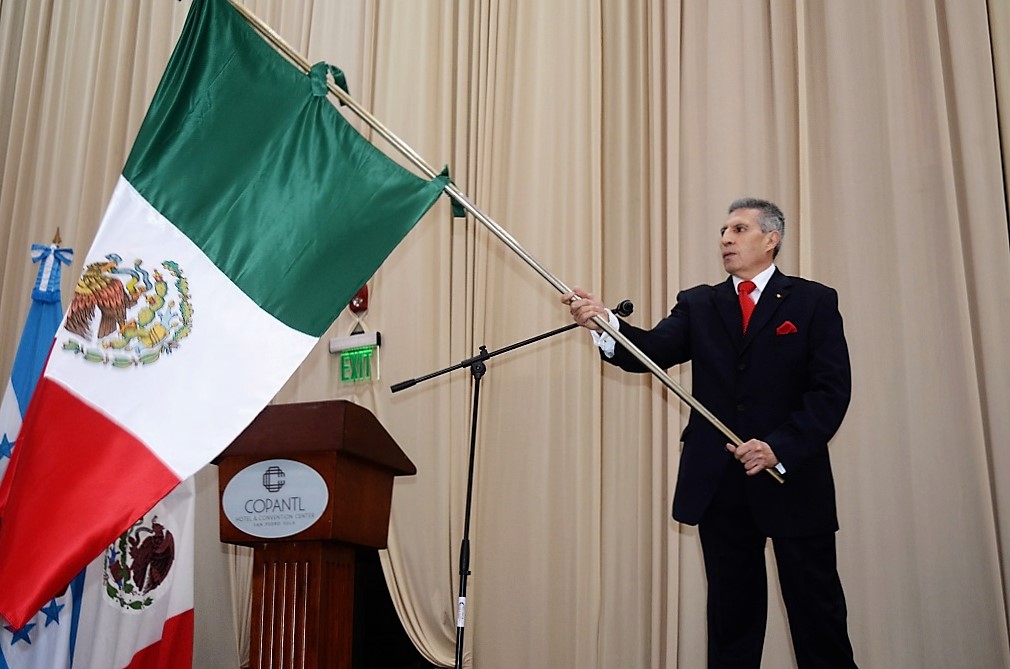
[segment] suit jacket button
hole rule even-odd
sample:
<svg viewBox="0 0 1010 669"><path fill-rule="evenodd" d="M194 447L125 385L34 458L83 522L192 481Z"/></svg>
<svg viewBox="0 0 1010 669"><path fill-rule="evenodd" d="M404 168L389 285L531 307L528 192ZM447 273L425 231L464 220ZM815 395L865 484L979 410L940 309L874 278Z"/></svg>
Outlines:
<svg viewBox="0 0 1010 669"><path fill-rule="evenodd" d="M741 403L737 405L737 411L741 412L745 411L745 405L742 403Z"/></svg>
<svg viewBox="0 0 1010 669"><path fill-rule="evenodd" d="M737 367L738 371L744 371L747 367L746 363L742 362L740 363L739 363Z"/></svg>

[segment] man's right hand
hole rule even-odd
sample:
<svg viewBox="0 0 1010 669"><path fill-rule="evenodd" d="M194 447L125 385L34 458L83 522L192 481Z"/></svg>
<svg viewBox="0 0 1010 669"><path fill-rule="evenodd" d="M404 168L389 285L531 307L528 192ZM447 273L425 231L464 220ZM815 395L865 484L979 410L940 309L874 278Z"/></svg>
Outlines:
<svg viewBox="0 0 1010 669"><path fill-rule="evenodd" d="M592 320L594 316L599 316L602 320L607 321L609 316L601 301L591 294L575 286L575 288L561 296L561 302L569 306L573 320L579 325L596 332L603 332L601 328Z"/></svg>

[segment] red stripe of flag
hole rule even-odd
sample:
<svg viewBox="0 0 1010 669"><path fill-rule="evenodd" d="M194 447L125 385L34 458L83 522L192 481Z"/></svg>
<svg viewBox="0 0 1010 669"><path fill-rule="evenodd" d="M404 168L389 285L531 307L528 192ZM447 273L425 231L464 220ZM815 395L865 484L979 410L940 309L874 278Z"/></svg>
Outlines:
<svg viewBox="0 0 1010 669"><path fill-rule="evenodd" d="M190 609L182 613L166 620L161 637L158 641L137 652L125 669L191 669L193 660L194 626L194 610Z"/></svg>
<svg viewBox="0 0 1010 669"><path fill-rule="evenodd" d="M0 525L0 614L16 629L22 626L55 594L123 532L179 483L179 479L140 440L59 384L43 376L37 386L15 448L16 470L5 481L6 503Z"/></svg>

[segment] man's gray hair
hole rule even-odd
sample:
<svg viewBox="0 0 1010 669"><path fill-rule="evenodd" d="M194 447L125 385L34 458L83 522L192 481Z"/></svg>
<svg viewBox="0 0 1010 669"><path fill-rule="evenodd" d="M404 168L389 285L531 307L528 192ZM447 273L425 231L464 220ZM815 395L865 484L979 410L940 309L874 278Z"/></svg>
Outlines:
<svg viewBox="0 0 1010 669"><path fill-rule="evenodd" d="M777 256L780 250L785 231L785 218L780 208L775 204L766 200L748 197L734 200L729 207L728 214L740 209L754 209L759 210L758 222L763 232L767 233L774 230L779 232L780 236L779 242L774 250L773 258Z"/></svg>

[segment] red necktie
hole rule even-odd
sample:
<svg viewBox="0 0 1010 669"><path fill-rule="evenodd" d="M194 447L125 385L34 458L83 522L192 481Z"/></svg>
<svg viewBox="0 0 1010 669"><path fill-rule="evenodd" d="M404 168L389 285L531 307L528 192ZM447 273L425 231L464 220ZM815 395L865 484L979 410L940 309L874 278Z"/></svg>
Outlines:
<svg viewBox="0 0 1010 669"><path fill-rule="evenodd" d="M739 295L739 300L742 316L743 333L746 333L749 321L755 307L755 303L749 294L756 288L755 282L747 280L740 283L738 287Z"/></svg>

